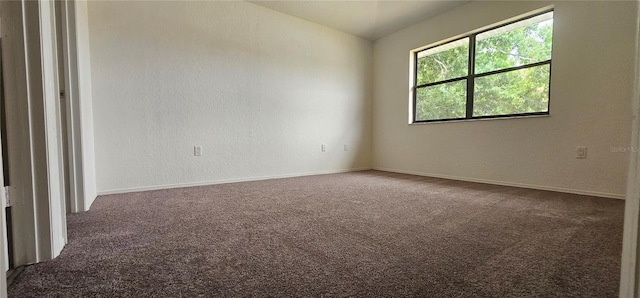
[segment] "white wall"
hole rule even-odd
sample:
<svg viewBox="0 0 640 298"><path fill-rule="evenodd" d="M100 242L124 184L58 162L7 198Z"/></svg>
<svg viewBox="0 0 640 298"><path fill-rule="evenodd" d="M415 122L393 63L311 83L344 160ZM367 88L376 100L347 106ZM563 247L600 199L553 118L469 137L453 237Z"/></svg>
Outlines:
<svg viewBox="0 0 640 298"><path fill-rule="evenodd" d="M245 2L105 2L89 2L89 14L97 186L98 192L106 192L291 175L356 169L370 166L371 69L372 49L371 42L312 23ZM195 144L203 147L202 157L192 156ZM321 143L327 144L327 152L320 152ZM342 151L346 143L348 151Z"/></svg>
<svg viewBox="0 0 640 298"><path fill-rule="evenodd" d="M636 12L636 2L587 2L559 1L555 3L550 112L550 117L413 125L408 125L409 95L409 52L413 49L474 30L551 4L532 1L492 2L474 1L380 39L374 45L373 159L375 168L453 178L552 189L614 197L622 197L625 191L628 153L611 153L611 147L626 147L630 144L631 118L631 104ZM588 159L575 159L575 146L588 146Z"/></svg>

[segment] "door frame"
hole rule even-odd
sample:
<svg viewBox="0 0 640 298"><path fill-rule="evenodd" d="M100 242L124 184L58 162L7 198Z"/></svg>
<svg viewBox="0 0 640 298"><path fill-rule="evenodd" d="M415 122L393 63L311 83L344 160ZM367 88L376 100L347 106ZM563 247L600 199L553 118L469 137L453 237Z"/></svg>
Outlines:
<svg viewBox="0 0 640 298"><path fill-rule="evenodd" d="M67 138L65 147L68 155L67 166L68 170L69 202L68 211L73 213L87 211L94 198L87 198L88 194L86 188L87 180L85 160L83 156L84 149L83 136L82 101L88 99L82 99L79 80L78 33L76 29L77 7L75 0L56 0L55 9L59 11L61 31L58 41L62 43L62 61L57 62L62 64L64 76L59 78L64 81L64 106L66 117L66 123L61 124L65 126Z"/></svg>
<svg viewBox="0 0 640 298"><path fill-rule="evenodd" d="M640 264L638 258L640 250L639 242L640 238L640 151L640 109L640 45L637 44L640 42L640 4L637 8L635 67L633 96L631 100L633 117L632 128L632 138L630 146L636 150L631 150L630 155L625 206L623 244L621 263L620 288L619 297L629 298L640 297Z"/></svg>
<svg viewBox="0 0 640 298"><path fill-rule="evenodd" d="M5 268L9 268L7 263L8 257L7 237L6 212L7 201L4 182L4 164L2 146L0 146L0 220L0 230L3 234L3 238L0 242L0 298L7 297L7 277ZM0 49L0 80L1 80L4 74L2 66L2 52ZM1 81L0 84L0 96L4 97L4 89ZM0 142L6 139L1 129L0 130ZM3 33L0 20L0 42ZM5 113L0 113L0 122L3 118Z"/></svg>

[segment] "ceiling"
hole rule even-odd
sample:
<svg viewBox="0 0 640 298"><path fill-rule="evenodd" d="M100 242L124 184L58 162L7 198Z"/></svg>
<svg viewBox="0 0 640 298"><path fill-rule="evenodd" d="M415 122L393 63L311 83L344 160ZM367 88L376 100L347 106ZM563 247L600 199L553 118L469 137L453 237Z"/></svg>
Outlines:
<svg viewBox="0 0 640 298"><path fill-rule="evenodd" d="M470 0L444 0L400 1L388 0L384 1L374 0L346 1L329 0L301 1L292 0L286 1L280 1L258 0L249 2L287 14L320 24L370 40L374 40L391 33L465 3Z"/></svg>

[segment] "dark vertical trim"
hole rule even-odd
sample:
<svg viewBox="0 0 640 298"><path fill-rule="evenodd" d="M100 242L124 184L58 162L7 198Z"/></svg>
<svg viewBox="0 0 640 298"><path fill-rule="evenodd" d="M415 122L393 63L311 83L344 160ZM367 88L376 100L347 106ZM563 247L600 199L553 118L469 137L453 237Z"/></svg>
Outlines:
<svg viewBox="0 0 640 298"><path fill-rule="evenodd" d="M414 69L414 82L412 90L413 94L412 101L413 108L412 113L412 123L415 123L417 120L417 90L418 80L417 82L418 76L418 53L420 52L415 52L414 55L414 61L413 61L415 66Z"/></svg>
<svg viewBox="0 0 640 298"><path fill-rule="evenodd" d="M10 206L5 208L6 212L6 222L7 238L7 242L8 266L9 270L13 269L15 265L14 262L14 253L13 240L12 217L12 211Z"/></svg>
<svg viewBox="0 0 640 298"><path fill-rule="evenodd" d="M549 72L548 89L548 98L547 109L547 113L551 112L550 111L551 92L551 82L552 70L551 72L552 64L550 59L548 66L549 64Z"/></svg>
<svg viewBox="0 0 640 298"><path fill-rule="evenodd" d="M468 63L467 86L466 111L466 118L472 118L473 116L474 87L475 80L474 76L475 72L475 48L476 34L469 36L469 48Z"/></svg>
<svg viewBox="0 0 640 298"><path fill-rule="evenodd" d="M2 53L2 40L0 37L0 120L0 136L2 152L2 162L3 172L4 186L10 186L9 169L8 147L7 138L7 128L6 109L5 90L3 74Z"/></svg>

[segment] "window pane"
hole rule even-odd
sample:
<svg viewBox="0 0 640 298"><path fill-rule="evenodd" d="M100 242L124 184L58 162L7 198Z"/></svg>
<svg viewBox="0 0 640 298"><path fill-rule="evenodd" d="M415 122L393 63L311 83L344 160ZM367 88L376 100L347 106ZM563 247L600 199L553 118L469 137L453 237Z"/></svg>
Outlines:
<svg viewBox="0 0 640 298"><path fill-rule="evenodd" d="M551 59L553 20L553 12L549 12L541 15L492 30L477 35L476 40L475 72L479 74L486 72L530 64Z"/></svg>
<svg viewBox="0 0 640 298"><path fill-rule="evenodd" d="M549 93L550 65L542 65L523 69L476 78L475 83L473 116L501 115L540 112L548 112Z"/></svg>
<svg viewBox="0 0 640 298"><path fill-rule="evenodd" d="M419 52L417 60L417 85L432 83L455 78L459 78L467 75L468 71L469 37L426 50Z"/></svg>
<svg viewBox="0 0 640 298"><path fill-rule="evenodd" d="M466 117L466 89L467 87L466 80L459 81L426 87L418 88L416 94L416 121L460 118Z"/></svg>

